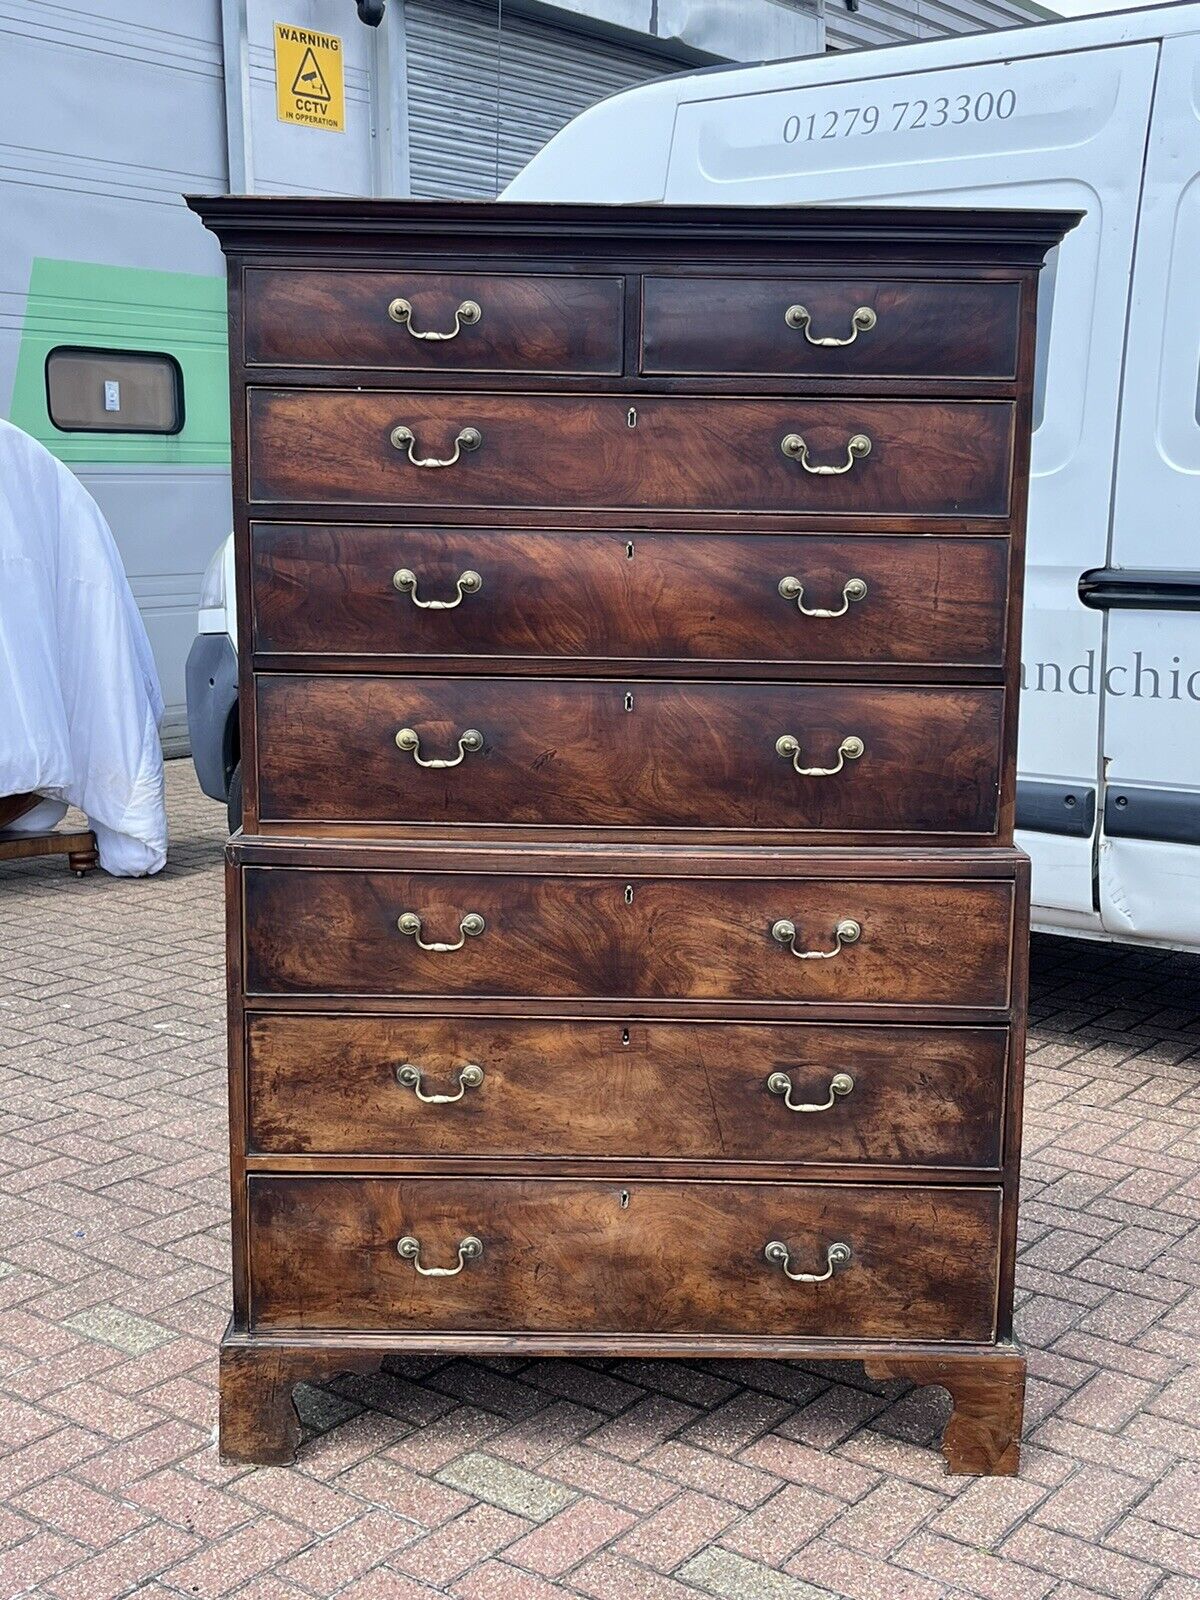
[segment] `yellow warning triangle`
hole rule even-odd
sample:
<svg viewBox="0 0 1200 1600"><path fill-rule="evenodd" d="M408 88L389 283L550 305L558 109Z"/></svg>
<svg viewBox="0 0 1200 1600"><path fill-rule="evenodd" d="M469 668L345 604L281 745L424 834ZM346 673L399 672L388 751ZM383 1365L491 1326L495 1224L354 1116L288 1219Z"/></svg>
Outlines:
<svg viewBox="0 0 1200 1600"><path fill-rule="evenodd" d="M331 101L331 94L313 50L309 46L304 54L292 86L292 94L310 99L327 102Z"/></svg>

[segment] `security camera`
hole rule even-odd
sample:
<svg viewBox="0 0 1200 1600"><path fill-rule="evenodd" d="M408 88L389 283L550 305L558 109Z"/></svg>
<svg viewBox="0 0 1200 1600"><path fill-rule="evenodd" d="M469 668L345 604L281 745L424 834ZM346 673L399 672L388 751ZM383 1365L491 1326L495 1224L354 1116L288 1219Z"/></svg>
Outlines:
<svg viewBox="0 0 1200 1600"><path fill-rule="evenodd" d="M357 0L357 10L360 21L371 27L378 27L383 19L386 4L386 0Z"/></svg>

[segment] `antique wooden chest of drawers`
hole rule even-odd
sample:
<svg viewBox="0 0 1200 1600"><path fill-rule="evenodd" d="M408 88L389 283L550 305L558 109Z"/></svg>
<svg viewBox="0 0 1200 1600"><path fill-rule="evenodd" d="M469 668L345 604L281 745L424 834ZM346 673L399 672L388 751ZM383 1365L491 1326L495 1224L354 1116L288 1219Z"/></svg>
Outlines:
<svg viewBox="0 0 1200 1600"><path fill-rule="evenodd" d="M222 198L193 202L229 256L244 825L228 863L234 1317L222 1348L221 1447L238 1460L287 1460L298 1442L292 1385L404 1351L827 1358L947 1387L955 1403L944 1448L957 1471L1015 1471L1025 1367L1011 1336L1029 896L1027 861L1012 846L1017 666L1038 269L1074 215L493 205Z"/></svg>

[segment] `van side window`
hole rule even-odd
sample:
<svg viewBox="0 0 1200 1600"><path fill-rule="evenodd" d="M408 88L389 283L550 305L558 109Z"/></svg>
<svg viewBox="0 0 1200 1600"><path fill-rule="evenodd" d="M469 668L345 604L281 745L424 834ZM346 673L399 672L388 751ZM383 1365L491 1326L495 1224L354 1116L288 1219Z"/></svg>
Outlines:
<svg viewBox="0 0 1200 1600"><path fill-rule="evenodd" d="M1037 313L1037 341L1035 359L1032 425L1034 432L1041 426L1044 416L1053 303L1060 247L1056 246L1048 254L1038 280Z"/></svg>
<svg viewBox="0 0 1200 1600"><path fill-rule="evenodd" d="M45 374L48 416L59 431L95 431L126 433L177 434L184 424L183 383L179 363L169 354L61 346L50 351L46 359Z"/></svg>

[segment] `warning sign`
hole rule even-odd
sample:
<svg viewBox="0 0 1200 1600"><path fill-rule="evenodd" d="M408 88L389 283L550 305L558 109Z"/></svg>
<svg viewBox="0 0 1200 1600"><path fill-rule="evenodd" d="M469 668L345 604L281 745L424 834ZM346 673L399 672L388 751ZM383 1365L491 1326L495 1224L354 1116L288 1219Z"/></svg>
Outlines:
<svg viewBox="0 0 1200 1600"><path fill-rule="evenodd" d="M274 29L277 114L280 121L333 131L345 131L345 105L342 40L335 36L276 22Z"/></svg>

